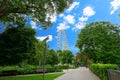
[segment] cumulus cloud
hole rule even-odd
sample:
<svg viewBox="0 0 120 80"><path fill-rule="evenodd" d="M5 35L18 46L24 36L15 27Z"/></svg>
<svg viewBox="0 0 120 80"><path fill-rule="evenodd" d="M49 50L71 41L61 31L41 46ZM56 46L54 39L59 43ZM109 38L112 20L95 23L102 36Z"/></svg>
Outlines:
<svg viewBox="0 0 120 80"><path fill-rule="evenodd" d="M61 14L58 16L63 18L63 22L58 25L57 27L57 31L69 29L71 27L67 25L69 24L72 24L72 26L75 22L75 17L73 15L69 15L65 16L64 14Z"/></svg>
<svg viewBox="0 0 120 80"><path fill-rule="evenodd" d="M69 12L73 10L74 8L80 4L80 2L73 2L67 10Z"/></svg>
<svg viewBox="0 0 120 80"><path fill-rule="evenodd" d="M62 22L64 23L60 23L57 27L57 31L69 29L71 27L69 26L68 26L66 22Z"/></svg>
<svg viewBox="0 0 120 80"><path fill-rule="evenodd" d="M70 15L68 15L64 17L64 19L67 23L74 24L75 22L74 16Z"/></svg>
<svg viewBox="0 0 120 80"><path fill-rule="evenodd" d="M76 27L72 29L74 30L75 28L80 29L84 28L86 23L84 22L80 22L82 21L78 22L75 26Z"/></svg>
<svg viewBox="0 0 120 80"><path fill-rule="evenodd" d="M51 16L50 19L51 22L56 22L57 18L57 16L55 14Z"/></svg>
<svg viewBox="0 0 120 80"><path fill-rule="evenodd" d="M83 9L83 15L85 16L89 16L87 17L92 16L96 13L95 12L92 7L88 6Z"/></svg>
<svg viewBox="0 0 120 80"><path fill-rule="evenodd" d="M34 29L38 28L36 26L36 22L32 21L30 21L30 24L33 29Z"/></svg>
<svg viewBox="0 0 120 80"><path fill-rule="evenodd" d="M86 24L86 22L91 16L95 15L95 12L92 7L88 6L83 9L83 13L82 17L79 17L79 21L78 22L75 26L75 27L71 29L74 30L75 30L84 28Z"/></svg>
<svg viewBox="0 0 120 80"><path fill-rule="evenodd" d="M80 16L79 21L84 22L88 20L88 17L81 17Z"/></svg>
<svg viewBox="0 0 120 80"><path fill-rule="evenodd" d="M45 36L37 37L38 40L42 41L46 38L48 37L50 38L46 41L49 42L53 40L53 36L51 35L47 35L49 36Z"/></svg>
<svg viewBox="0 0 120 80"><path fill-rule="evenodd" d="M114 0L110 2L110 3L112 10L110 13L111 15L117 10L120 8L120 0Z"/></svg>
<svg viewBox="0 0 120 80"><path fill-rule="evenodd" d="M51 15L49 14L47 14L46 17L45 21L49 21L53 22L51 23L56 22L57 18L56 13L55 13Z"/></svg>
<svg viewBox="0 0 120 80"><path fill-rule="evenodd" d="M64 17L64 14L62 13L58 16L60 17Z"/></svg>

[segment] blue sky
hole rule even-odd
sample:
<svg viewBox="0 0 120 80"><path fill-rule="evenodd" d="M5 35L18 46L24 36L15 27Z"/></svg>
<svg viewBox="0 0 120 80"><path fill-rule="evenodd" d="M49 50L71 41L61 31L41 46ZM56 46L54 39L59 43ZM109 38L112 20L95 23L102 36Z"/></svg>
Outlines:
<svg viewBox="0 0 120 80"><path fill-rule="evenodd" d="M36 38L42 41L42 40L48 36L49 36L49 40L47 42L51 49L57 50L57 39L58 31L63 30L64 30L67 36L68 48L70 50L75 54L80 51L79 50L79 49L75 47L76 42L77 38L77 34L80 33L81 29L82 29L86 26L85 25L91 22L100 21L109 21L114 24L119 24L120 26L120 17L119 19L118 15L120 12L120 0L74 0L74 1L68 8L64 10L64 12L58 15L55 13L51 16L48 14L47 13L46 19L47 21L47 17L50 17L50 19L53 24L53 25L46 30L41 29L35 22L31 21L32 20L28 17L27 16L28 22L25 24L30 25L31 25L32 28L36 29L37 35L36 33ZM0 28L4 27L3 26L0 22Z"/></svg>
<svg viewBox="0 0 120 80"><path fill-rule="evenodd" d="M120 12L120 0L74 0L74 1L68 8L64 10L64 12L58 15L57 16L55 12L51 17L51 22L53 22L53 25L49 28L47 30L43 30L43 29L37 27L35 22L31 21L30 22L32 27L36 29L37 33L36 37L40 40L42 40L47 36L49 36L50 39L47 42L51 49L57 50L57 39L58 31L60 30L64 30L66 33L68 41L68 49L72 51L74 54L78 52L80 50L77 48L75 48L75 44L77 39L77 34L81 32L79 31L84 28L87 23L98 21L109 21L114 24L120 24L120 17L119 19L118 15Z"/></svg>

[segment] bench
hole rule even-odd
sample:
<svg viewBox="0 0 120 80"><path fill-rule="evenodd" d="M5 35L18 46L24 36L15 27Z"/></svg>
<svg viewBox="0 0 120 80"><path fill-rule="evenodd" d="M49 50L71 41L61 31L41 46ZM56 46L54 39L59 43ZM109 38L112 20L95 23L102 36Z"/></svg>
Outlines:
<svg viewBox="0 0 120 80"><path fill-rule="evenodd" d="M7 71L2 71L2 76L6 76L17 75L17 70L5 70Z"/></svg>
<svg viewBox="0 0 120 80"><path fill-rule="evenodd" d="M45 72L46 74L47 70L48 69L36 69L37 74L38 73L42 73Z"/></svg>
<svg viewBox="0 0 120 80"><path fill-rule="evenodd" d="M120 71L116 70L108 70L108 76L109 80L120 80Z"/></svg>

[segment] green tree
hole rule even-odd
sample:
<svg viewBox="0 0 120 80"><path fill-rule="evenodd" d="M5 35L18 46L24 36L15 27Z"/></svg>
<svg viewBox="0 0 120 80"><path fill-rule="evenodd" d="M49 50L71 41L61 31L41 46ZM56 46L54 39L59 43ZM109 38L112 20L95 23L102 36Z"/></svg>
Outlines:
<svg viewBox="0 0 120 80"><path fill-rule="evenodd" d="M81 31L78 35L78 39L76 45L76 46L80 49L81 53L86 54L91 60L92 58L94 62L105 63L115 63L120 64L120 45L119 47L120 43L120 32L119 25L114 25L109 22L92 22L92 23L85 25L87 26L83 29Z"/></svg>
<svg viewBox="0 0 120 80"><path fill-rule="evenodd" d="M34 42L36 41L35 34L36 34L35 30L29 27L13 27L8 29L7 29L1 34L0 35L0 65L9 65L18 64L23 61L27 59L33 58L31 57L34 55L35 51L35 46Z"/></svg>
<svg viewBox="0 0 120 80"><path fill-rule="evenodd" d="M60 62L63 64L71 64L73 60L74 55L72 53L70 50L63 50L62 53L60 53L59 57L60 55Z"/></svg>
<svg viewBox="0 0 120 80"><path fill-rule="evenodd" d="M78 66L81 66L79 65L83 66L87 66L93 62L86 56L86 54L81 53L77 53L75 57L75 59L77 63Z"/></svg>
<svg viewBox="0 0 120 80"><path fill-rule="evenodd" d="M58 64L58 57L56 52L52 49L47 51L46 63L52 65L52 66Z"/></svg>
<svg viewBox="0 0 120 80"><path fill-rule="evenodd" d="M53 15L61 13L72 1L73 0L0 0L0 21L4 23L7 22L13 22L13 24L16 24L20 26L21 25L23 26L25 23L25 17L26 15L30 17L31 19L32 17L32 20L36 22L40 22L42 26L46 27L47 26L51 23L50 18L51 15ZM46 20L46 15L48 18L48 20Z"/></svg>
<svg viewBox="0 0 120 80"><path fill-rule="evenodd" d="M35 45L35 50L34 61L33 61L36 66L37 63L40 67L43 63L43 58L44 48L45 44L42 42L38 40L36 40Z"/></svg>

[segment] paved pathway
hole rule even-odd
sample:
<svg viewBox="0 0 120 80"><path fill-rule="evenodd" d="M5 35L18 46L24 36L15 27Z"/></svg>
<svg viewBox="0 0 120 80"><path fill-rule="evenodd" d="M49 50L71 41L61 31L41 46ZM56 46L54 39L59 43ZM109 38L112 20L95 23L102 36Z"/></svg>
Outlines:
<svg viewBox="0 0 120 80"><path fill-rule="evenodd" d="M97 76L92 73L89 69L84 67L79 67L81 68L78 68L74 70L66 72L65 74L61 76L54 80L100 80Z"/></svg>

